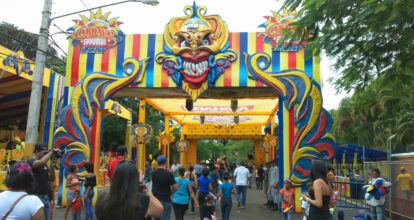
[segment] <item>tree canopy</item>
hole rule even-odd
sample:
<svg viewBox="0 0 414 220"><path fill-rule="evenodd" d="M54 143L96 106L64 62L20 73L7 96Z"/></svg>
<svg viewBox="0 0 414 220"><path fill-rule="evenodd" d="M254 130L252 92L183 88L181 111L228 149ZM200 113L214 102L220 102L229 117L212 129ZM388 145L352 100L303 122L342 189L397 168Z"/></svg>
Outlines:
<svg viewBox="0 0 414 220"><path fill-rule="evenodd" d="M414 142L413 134L414 130L414 97L413 93L414 79L414 1L400 0L289 0L285 0L283 9L297 12L298 21L293 24L296 28L286 32L286 38L293 40L300 39L309 43L309 47L317 53L324 51L334 62L334 66L337 72L336 76L330 79L335 85L337 89L349 92L354 92L352 96L343 100L337 110L332 111L334 122L334 130L339 143L352 143L385 149L386 139L395 134L395 141L394 152L406 152L410 144Z"/></svg>
<svg viewBox="0 0 414 220"><path fill-rule="evenodd" d="M406 74L412 74L414 69L414 24L414 1L400 0L314 0L285 0L284 9L297 11L298 20L293 24L297 27L294 33L287 36L293 39L301 39L310 43L310 47L323 50L335 62L334 66L338 71L338 76L333 79L337 89L348 91L364 89L372 81L383 75ZM313 36L316 28L318 32L317 37L310 38L306 36Z"/></svg>
<svg viewBox="0 0 414 220"><path fill-rule="evenodd" d="M226 157L228 161L233 162L237 162L244 161L248 160L248 156L249 154L253 155L253 142L248 140L230 140L225 144L219 141L215 140L199 140L197 143L197 159L202 161L209 160Z"/></svg>
<svg viewBox="0 0 414 220"><path fill-rule="evenodd" d="M37 51L38 35L33 33L28 32L12 24L4 22L0 22L0 44L5 47L11 50L16 51L21 51L24 53L25 57L33 61L35 60ZM46 67L47 67L60 74L64 75L66 70L66 56L59 56L56 50L52 45L53 41L51 37L50 38L49 45L47 51Z"/></svg>

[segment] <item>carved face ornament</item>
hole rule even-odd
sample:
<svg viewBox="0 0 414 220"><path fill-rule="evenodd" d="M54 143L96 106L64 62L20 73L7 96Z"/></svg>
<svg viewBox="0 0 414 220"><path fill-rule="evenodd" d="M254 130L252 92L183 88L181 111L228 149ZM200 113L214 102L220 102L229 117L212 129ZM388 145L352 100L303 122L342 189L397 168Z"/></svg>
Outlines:
<svg viewBox="0 0 414 220"><path fill-rule="evenodd" d="M166 69L169 75L175 82L180 87L184 90L195 100L210 86L214 86L216 80L237 56L235 52L229 49L228 34L227 24L218 16L205 16L206 11L206 7L199 7L195 4L192 6L186 6L184 10L187 16L174 18L166 25L164 36L164 52L159 53L156 58L156 61L163 64L163 68Z"/></svg>

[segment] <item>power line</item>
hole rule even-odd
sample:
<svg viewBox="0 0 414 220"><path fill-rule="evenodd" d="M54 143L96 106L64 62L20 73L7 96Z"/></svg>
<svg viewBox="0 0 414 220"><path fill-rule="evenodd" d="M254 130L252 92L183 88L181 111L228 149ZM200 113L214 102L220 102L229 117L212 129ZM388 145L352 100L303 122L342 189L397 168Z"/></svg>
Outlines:
<svg viewBox="0 0 414 220"><path fill-rule="evenodd" d="M19 42L20 43L21 43L27 46L35 49L42 52L48 56L53 57L60 61L64 64L66 64L62 59L54 55L49 53L49 52L42 50L23 41L14 37L4 33L0 31L0 35L2 35L9 38Z"/></svg>
<svg viewBox="0 0 414 220"><path fill-rule="evenodd" d="M53 27L54 26L61 32L52 33L54 34L50 34L48 35L52 36L56 34L62 34L63 33L67 35L68 37L70 34L70 33L66 31L65 31L59 26L53 23Z"/></svg>
<svg viewBox="0 0 414 220"><path fill-rule="evenodd" d="M80 0L80 1L86 9L90 9L89 8L84 1L85 0Z"/></svg>
<svg viewBox="0 0 414 220"><path fill-rule="evenodd" d="M65 54L66 58L68 56L66 52L60 47L51 35L49 35L50 42L54 45L64 54Z"/></svg>

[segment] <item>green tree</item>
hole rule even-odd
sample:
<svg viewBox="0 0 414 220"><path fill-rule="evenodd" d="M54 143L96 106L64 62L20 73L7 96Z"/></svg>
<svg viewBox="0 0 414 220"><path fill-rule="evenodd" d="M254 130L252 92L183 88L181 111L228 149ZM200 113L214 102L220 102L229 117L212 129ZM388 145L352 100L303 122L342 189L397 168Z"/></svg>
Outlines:
<svg viewBox="0 0 414 220"><path fill-rule="evenodd" d="M324 51L331 59L335 60L335 66L338 71L338 78L333 80L337 88L347 91L364 89L371 82L382 75L407 74L412 75L414 68L414 41L414 1L400 0L338 0L334 1L328 0L285 0L284 9L298 12L298 20L293 24L297 27L294 32L287 35L287 38L308 41L311 48ZM316 29L320 33L314 38Z"/></svg>
<svg viewBox="0 0 414 220"><path fill-rule="evenodd" d="M298 20L293 24L296 28L286 32L285 39L306 41L309 43L308 47L318 53L323 51L335 62L334 66L337 71L337 77L329 79L335 84L337 89L355 93L350 97L342 100L340 107L335 111L333 111L334 125L333 131L338 139L339 143L352 143L385 149L386 139L395 133L397 142L394 148L394 152L401 152L407 149L406 146L413 142L412 133L412 114L414 107L414 97L412 93L414 72L414 30L414 1L398 0L340 0L336 1L324 0L285 0L283 8L289 10L297 12Z"/></svg>
<svg viewBox="0 0 414 220"><path fill-rule="evenodd" d="M253 155L253 142L249 140L230 140L225 144L217 140L199 140L197 143L197 160L209 160L227 157L227 161L236 162L244 161L248 160L248 156L249 154Z"/></svg>
<svg viewBox="0 0 414 220"><path fill-rule="evenodd" d="M388 77L379 77L364 90L356 92L350 97L343 99L338 109L333 112L334 126L332 130L340 143L351 143L358 144L385 150L387 138L396 133L396 144L393 150L396 152L403 152L407 150L406 146L414 142L412 136L413 128L412 130L413 119L412 114L414 106L414 95L411 88L414 86L414 82L407 77L406 79L410 85L402 85L398 80L389 80Z"/></svg>
<svg viewBox="0 0 414 220"><path fill-rule="evenodd" d="M0 22L0 44L5 47L11 50L16 51L23 51L26 58L34 61L36 56L37 50L38 35L33 33L28 32L12 24L4 22ZM53 48L51 43L50 43L47 50L47 54L46 67L47 67L60 74L64 75L66 70L66 56L59 56L55 48Z"/></svg>
<svg viewBox="0 0 414 220"><path fill-rule="evenodd" d="M202 160L200 161L209 160L211 161L213 158L220 158L222 155L223 148L223 144L220 142L216 140L199 140L197 143L197 160Z"/></svg>

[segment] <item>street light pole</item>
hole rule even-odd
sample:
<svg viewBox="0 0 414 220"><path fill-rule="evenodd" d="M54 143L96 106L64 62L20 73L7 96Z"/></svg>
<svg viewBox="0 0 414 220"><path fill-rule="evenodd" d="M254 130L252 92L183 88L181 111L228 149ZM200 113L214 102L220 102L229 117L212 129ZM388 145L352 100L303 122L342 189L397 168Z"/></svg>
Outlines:
<svg viewBox="0 0 414 220"><path fill-rule="evenodd" d="M38 40L37 51L35 61L35 67L33 75L32 87L30 99L28 116L26 130L26 138L25 157L29 157L33 154L34 146L37 142L38 136L40 110L42 94L43 80L43 75L46 59L46 55L45 51L47 51L48 45L49 28L52 20L96 9L120 4L128 2L139 2L150 5L154 6L159 4L159 0L126 0L105 5L62 15L55 17L51 18L52 0L44 0L44 8L42 12L42 18L40 32Z"/></svg>
<svg viewBox="0 0 414 220"><path fill-rule="evenodd" d="M42 18L39 37L38 38L38 49L36 55L34 72L33 77L31 94L30 99L28 116L26 130L26 139L25 156L29 158L32 154L34 149L34 144L37 144L40 111L40 107L41 103L43 82L43 76L46 59L46 53L48 45L48 34L51 15L52 4L52 0L44 0L44 7L42 13Z"/></svg>

